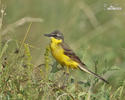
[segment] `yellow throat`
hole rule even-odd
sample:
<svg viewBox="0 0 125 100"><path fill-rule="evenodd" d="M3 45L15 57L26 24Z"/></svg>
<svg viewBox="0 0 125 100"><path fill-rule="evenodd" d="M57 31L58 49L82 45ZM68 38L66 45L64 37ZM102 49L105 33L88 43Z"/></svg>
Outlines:
<svg viewBox="0 0 125 100"><path fill-rule="evenodd" d="M63 66L65 66L73 68L77 68L78 67L78 63L74 61L66 55L64 53L64 49L59 45L64 42L62 41L64 40L59 39L59 40L53 37L51 37L51 41L50 46L53 57Z"/></svg>

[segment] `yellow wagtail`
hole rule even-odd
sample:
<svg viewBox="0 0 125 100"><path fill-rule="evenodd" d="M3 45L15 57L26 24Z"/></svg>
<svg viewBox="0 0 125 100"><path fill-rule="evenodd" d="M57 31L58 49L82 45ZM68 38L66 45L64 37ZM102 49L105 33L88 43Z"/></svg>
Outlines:
<svg viewBox="0 0 125 100"><path fill-rule="evenodd" d="M60 31L56 30L55 31L48 34L43 34L46 36L51 38L51 41L50 46L51 52L53 56L56 60L56 61L62 65L62 66L66 66L67 68L67 72L69 72L68 69L71 68L79 68L81 70L93 75L107 83L109 82L107 81L103 78L97 74L88 69L84 63L80 60L78 56L76 56L76 55L64 41L64 37L62 33Z"/></svg>

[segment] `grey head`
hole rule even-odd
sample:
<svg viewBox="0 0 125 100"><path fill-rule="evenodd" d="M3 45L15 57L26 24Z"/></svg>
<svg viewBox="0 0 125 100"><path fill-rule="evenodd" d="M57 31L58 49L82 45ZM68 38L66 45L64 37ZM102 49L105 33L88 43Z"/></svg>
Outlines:
<svg viewBox="0 0 125 100"><path fill-rule="evenodd" d="M63 33L58 30L56 30L48 34L44 34L44 36L51 37L53 37L57 39L61 39L64 40L64 38Z"/></svg>

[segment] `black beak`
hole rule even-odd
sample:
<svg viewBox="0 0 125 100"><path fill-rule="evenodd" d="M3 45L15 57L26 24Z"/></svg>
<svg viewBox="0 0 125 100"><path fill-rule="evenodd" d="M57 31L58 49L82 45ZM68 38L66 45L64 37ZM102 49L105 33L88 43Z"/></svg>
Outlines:
<svg viewBox="0 0 125 100"><path fill-rule="evenodd" d="M51 37L52 37L52 34L44 34L44 36Z"/></svg>

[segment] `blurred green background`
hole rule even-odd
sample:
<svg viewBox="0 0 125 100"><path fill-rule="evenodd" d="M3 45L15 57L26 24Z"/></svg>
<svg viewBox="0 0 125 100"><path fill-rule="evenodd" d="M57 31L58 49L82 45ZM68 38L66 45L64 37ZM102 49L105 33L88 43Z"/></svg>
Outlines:
<svg viewBox="0 0 125 100"><path fill-rule="evenodd" d="M38 65L44 62L44 55L45 49L49 43L49 39L43 36L44 33L49 33L57 29L64 33L65 40L76 53L89 68L90 69L94 70L95 63L98 62L97 68L99 73L103 72L103 67L110 68L114 70L107 72L108 79L112 85L116 87L119 86L120 82L124 80L125 74L125 0L104 0L106 1L100 0L2 0L1 7L4 6L6 15L4 16L3 21L2 30L5 30L7 26L12 24L21 19L27 17L39 18L43 20L42 22L33 22L29 33L27 37L25 43L35 47L31 49L32 61L34 65ZM9 31L1 36L3 41L10 39L20 42L23 40L24 36L29 25L29 22L14 29L13 31ZM111 5L118 7L122 7L122 10L109 10L105 9ZM8 53L15 50L15 43L10 43Z"/></svg>
<svg viewBox="0 0 125 100"><path fill-rule="evenodd" d="M90 0L92 1L84 0L60 0L62 1L56 0L51 1L49 0L10 0L12 1L2 0L3 3L6 8L5 13L6 11L6 15L4 18L3 24L3 28L6 28L6 26L15 22L24 17L32 17L44 19L42 23L33 23L33 24L27 39L26 42L38 48L42 48L44 50L45 45L47 45L47 41L49 41L42 35L45 33L51 32L56 29L58 29L64 33L65 39L72 47L72 48L77 50L80 48L86 49L88 48L90 49L86 51L93 54L90 56L98 55L103 56L110 60L114 63L112 64L117 64L120 66L122 66L124 62L124 47L125 49L124 40L124 31L124 26L125 22L124 17L125 16L124 9L124 1L110 0L101 1L97 0ZM22 40L23 38L29 23L25 24L20 27L16 28L13 32L8 32L9 37L12 38L19 40ZM123 9L120 11L111 11L105 10L104 3L108 6L107 7L112 4L121 6ZM41 51L33 50L31 51L35 54L33 58L33 61L40 56ZM81 52L80 49L79 52Z"/></svg>

